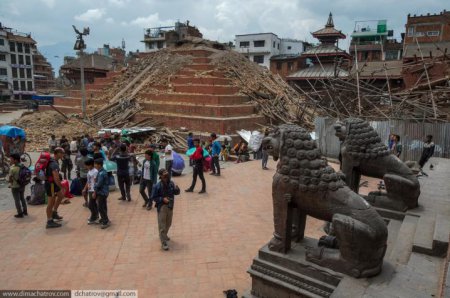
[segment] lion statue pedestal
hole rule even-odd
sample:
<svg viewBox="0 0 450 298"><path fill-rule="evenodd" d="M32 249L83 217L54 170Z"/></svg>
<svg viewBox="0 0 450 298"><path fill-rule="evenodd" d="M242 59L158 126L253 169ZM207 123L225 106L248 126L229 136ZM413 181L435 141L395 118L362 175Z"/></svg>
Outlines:
<svg viewBox="0 0 450 298"><path fill-rule="evenodd" d="M357 278L377 275L381 270L385 253L388 232L384 221L372 207L362 198L345 185L340 176L329 166L307 131L296 125L282 125L263 140L262 146L276 160L280 159L274 176L272 189L274 220L274 236L270 242L260 250L249 271L253 281L251 294L260 297L282 297L329 296L344 274ZM304 234L307 215L332 223L329 234L318 240L305 238ZM292 235L292 222L297 222L295 235ZM293 236L298 240L293 244L291 240ZM294 213L297 218L293 219Z"/></svg>

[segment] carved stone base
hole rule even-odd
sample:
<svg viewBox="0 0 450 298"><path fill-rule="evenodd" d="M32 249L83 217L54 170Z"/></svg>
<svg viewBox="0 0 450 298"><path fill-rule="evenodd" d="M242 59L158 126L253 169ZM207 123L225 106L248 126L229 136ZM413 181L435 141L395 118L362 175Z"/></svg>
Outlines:
<svg viewBox="0 0 450 298"><path fill-rule="evenodd" d="M288 254L284 254L270 251L266 245L259 250L258 256L254 259L252 264L248 271L252 279L252 283L251 296L244 296L247 297L274 298L315 297L329 297L338 285L343 275L334 271L306 261L305 256L306 252L304 247L317 247L317 239L306 238L297 243L292 243L292 247Z"/></svg>

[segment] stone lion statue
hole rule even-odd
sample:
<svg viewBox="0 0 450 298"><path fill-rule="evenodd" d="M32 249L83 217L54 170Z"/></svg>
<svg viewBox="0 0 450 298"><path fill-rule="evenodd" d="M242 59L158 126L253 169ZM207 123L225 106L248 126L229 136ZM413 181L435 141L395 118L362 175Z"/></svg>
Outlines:
<svg viewBox="0 0 450 298"><path fill-rule="evenodd" d="M307 248L306 259L322 266L357 277L366 277L378 274L381 269L386 248L387 234L387 228L385 222L371 206L361 197L348 188L340 177L321 155L321 153L307 131L297 125L285 124L278 127L263 140L262 145L276 162L280 158L277 167L277 171L273 178L272 194L273 198L274 226L274 236L269 243L269 250L286 253L290 249L291 241L291 228L293 209L297 209L300 237L303 238L307 215L326 221L332 222L332 233L336 239L330 242L338 244L326 247Z"/></svg>
<svg viewBox="0 0 450 298"><path fill-rule="evenodd" d="M342 121L338 121L334 126L335 130L335 134L341 142L341 168L345 178L346 184L354 191L358 194L361 175L369 176L379 178L384 180L387 193L379 191L370 193L367 199L373 206L391 209L399 211L403 211L414 208L418 206L418 198L420 194L420 185L416 176L409 167L394 155L390 153L388 149L382 142L376 131L364 120L355 118L349 118Z"/></svg>

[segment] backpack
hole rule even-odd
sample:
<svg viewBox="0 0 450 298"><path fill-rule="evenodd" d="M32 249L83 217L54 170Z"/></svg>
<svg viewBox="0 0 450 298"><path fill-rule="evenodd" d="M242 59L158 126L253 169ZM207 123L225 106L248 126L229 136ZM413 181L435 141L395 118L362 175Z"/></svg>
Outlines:
<svg viewBox="0 0 450 298"><path fill-rule="evenodd" d="M47 177L48 176L47 169L49 165L51 160L51 156L50 153L46 152L42 152L39 157L35 165L35 168L34 172L37 178L42 181L46 180L46 178L49 178L47 179L50 183L53 179L53 177Z"/></svg>
<svg viewBox="0 0 450 298"><path fill-rule="evenodd" d="M21 187L23 187L29 184L31 180L32 174L32 173L28 167L21 165L20 168L19 173L18 182Z"/></svg>
<svg viewBox="0 0 450 298"><path fill-rule="evenodd" d="M82 186L81 182L79 178L74 178L76 179L73 179L70 185L70 193L71 193L76 196L78 196L82 195Z"/></svg>

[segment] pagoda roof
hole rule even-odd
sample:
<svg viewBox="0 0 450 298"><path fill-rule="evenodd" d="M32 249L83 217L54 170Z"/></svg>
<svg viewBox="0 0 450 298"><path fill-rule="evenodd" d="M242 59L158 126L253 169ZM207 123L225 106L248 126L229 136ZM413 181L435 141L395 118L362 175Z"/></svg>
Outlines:
<svg viewBox="0 0 450 298"><path fill-rule="evenodd" d="M301 54L304 57L326 56L341 56L350 57L350 55L345 51L341 49L334 45L328 44L320 44L322 45L315 46L308 49Z"/></svg>
<svg viewBox="0 0 450 298"><path fill-rule="evenodd" d="M349 77L349 72L341 68L337 67L333 64L325 64L321 65L317 64L307 68L302 69L298 71L287 76L287 80L297 80L318 79L338 77Z"/></svg>
<svg viewBox="0 0 450 298"><path fill-rule="evenodd" d="M311 33L315 38L321 39L321 37L333 37L345 39L346 35L341 32L341 31L334 28L334 22L332 17L332 13L330 12L327 23L326 23L325 27L321 29Z"/></svg>

